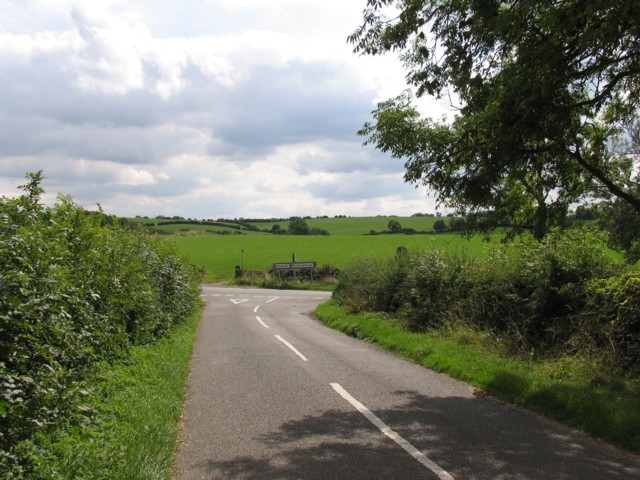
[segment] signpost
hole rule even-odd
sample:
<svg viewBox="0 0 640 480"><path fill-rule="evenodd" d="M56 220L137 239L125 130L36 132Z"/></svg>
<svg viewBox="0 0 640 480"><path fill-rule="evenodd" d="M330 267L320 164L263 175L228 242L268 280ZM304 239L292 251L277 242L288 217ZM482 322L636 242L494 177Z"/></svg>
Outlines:
<svg viewBox="0 0 640 480"><path fill-rule="evenodd" d="M308 277L313 279L315 270L317 267L317 262L314 261L310 262L297 262L295 253L292 254L292 262L280 262L272 264L271 273L276 273L281 277L291 277L296 278L296 274L298 271L300 277ZM236 278L240 278L245 274L244 267L244 249L241 249L241 265L235 267L235 274Z"/></svg>
<svg viewBox="0 0 640 480"><path fill-rule="evenodd" d="M306 273L300 272L301 276L309 276L312 280L314 271L317 267L317 262L297 262L295 254L294 252L292 262L281 262L272 264L272 272L278 272L278 275L283 276L283 274L287 276L293 276L293 278L296 278L296 272L300 271L304 271Z"/></svg>
<svg viewBox="0 0 640 480"><path fill-rule="evenodd" d="M289 262L287 263L273 263L271 267L275 270L282 270L303 269L313 269L317 268L317 262Z"/></svg>

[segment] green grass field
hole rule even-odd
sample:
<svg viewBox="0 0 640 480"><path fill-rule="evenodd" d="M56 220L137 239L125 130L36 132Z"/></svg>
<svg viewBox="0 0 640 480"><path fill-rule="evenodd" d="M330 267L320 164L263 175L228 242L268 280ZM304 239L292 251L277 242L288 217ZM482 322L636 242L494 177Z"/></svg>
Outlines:
<svg viewBox="0 0 640 480"><path fill-rule="evenodd" d="M371 217L321 218L310 218L305 220L310 227L322 229L329 231L331 235L358 235L367 234L372 231L381 232L386 231L390 220L398 220L403 228L410 228L418 232L432 232L434 223L441 218L437 217L408 217L386 216ZM180 224L168 225L158 225L163 222L172 221L174 219L164 218L160 219L139 217L125 219L132 223L154 225L155 230L170 233L178 233L188 231L202 232L207 231L234 234L253 234L261 235L266 233L245 230L239 231L233 228L233 223L220 221L220 223L229 223L229 227L206 225ZM288 228L289 220L275 222L248 222L259 229L270 231L274 225L279 225L283 230ZM448 224L449 218L444 217L443 220Z"/></svg>
<svg viewBox="0 0 640 480"><path fill-rule="evenodd" d="M504 238L504 233L494 233L489 243L480 235L468 240L457 233L449 232L438 234L393 234L369 235L370 231L382 232L386 231L390 220L397 220L403 228L413 229L417 232L432 232L434 224L440 217L412 217L378 216L374 217L310 218L305 220L310 227L329 231L330 236L308 236L274 235L267 232L276 224L284 229L288 228L289 221L273 222L250 222L262 231L241 230L208 225L183 224L156 226L157 230L175 234L171 238L192 263L207 270L204 281L216 282L234 279L235 266L242 266L247 270L265 271L275 262L291 262L294 252L299 262L314 261L320 266L328 265L341 269L357 259L372 257L381 259L393 257L398 247L422 251L434 248L481 258L486 252L489 245L497 243ZM138 219L127 219L132 222L157 223L168 219ZM610 251L611 256L621 258L619 253ZM451 218L441 217L448 224ZM206 234L207 231L226 234Z"/></svg>
<svg viewBox="0 0 640 480"><path fill-rule="evenodd" d="M367 234L372 230L379 232L386 231L390 220L397 220L403 228L411 228L419 232L431 232L433 229L433 224L441 218L435 217L408 217L386 216L377 216L375 217L358 217L336 218L311 218L305 220L309 227L323 229L329 231L331 235L356 235ZM276 224L285 230L288 226L288 221L280 222L252 222L252 224L263 230L269 230ZM448 223L449 218L442 218Z"/></svg>
<svg viewBox="0 0 640 480"><path fill-rule="evenodd" d="M205 281L225 281L233 278L236 265L240 266L244 256L244 269L266 271L274 262L290 262L295 252L297 261L316 261L318 266L329 265L340 268L346 266L356 259L368 257L383 258L394 257L399 246L422 251L432 248L439 248L475 256L483 256L488 244L479 237L467 240L455 234L423 235L333 235L327 236L253 235L220 236L216 235L192 235L172 237L181 251L187 255L192 263L206 269ZM501 236L497 235L493 241L497 242Z"/></svg>
<svg viewBox="0 0 640 480"><path fill-rule="evenodd" d="M125 220L130 223L143 225L146 227L153 226L153 231L171 234L178 234L188 232L197 232L202 233L209 232L219 234L230 234L234 235L243 234L255 234L262 235L265 233L259 232L254 232L250 230L238 230L238 225L228 222L216 222L229 225L227 226L218 225L196 224L179 224L161 225L161 223L166 222L181 221L178 219L160 218L162 219L137 217L135 218L126 218Z"/></svg>

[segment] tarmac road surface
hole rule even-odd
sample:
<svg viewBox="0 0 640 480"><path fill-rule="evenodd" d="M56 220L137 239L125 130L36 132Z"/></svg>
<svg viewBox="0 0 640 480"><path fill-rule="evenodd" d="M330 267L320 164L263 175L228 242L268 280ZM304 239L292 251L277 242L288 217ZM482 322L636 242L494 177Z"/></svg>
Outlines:
<svg viewBox="0 0 640 480"><path fill-rule="evenodd" d="M447 479L554 479L640 479L640 460L539 416L488 397L475 395L469 386L396 357L364 342L327 328L309 316L316 306L331 295L323 292L287 291L207 286L202 289L206 303L192 359L181 437L176 458L176 477L181 480L204 479Z"/></svg>

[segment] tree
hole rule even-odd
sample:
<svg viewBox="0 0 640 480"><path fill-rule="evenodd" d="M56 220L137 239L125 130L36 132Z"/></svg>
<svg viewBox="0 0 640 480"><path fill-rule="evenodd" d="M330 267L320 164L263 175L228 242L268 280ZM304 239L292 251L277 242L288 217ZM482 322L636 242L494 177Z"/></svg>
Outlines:
<svg viewBox="0 0 640 480"><path fill-rule="evenodd" d="M441 219L439 219L434 223L433 228L435 232L440 233L446 230L447 228L445 221Z"/></svg>
<svg viewBox="0 0 640 480"><path fill-rule="evenodd" d="M349 38L358 53L373 55L398 51L408 71L407 80L419 96L427 94L441 98L453 95L459 103L458 115L450 122L422 117L414 105L410 91L380 104L373 113L374 123L366 123L360 133L368 138L365 142L406 161L405 181L425 184L435 192L439 203L465 213L491 209L495 214L476 223L480 229L508 223L516 230L529 227L539 239L545 234L549 223L565 217L569 205L596 192L615 196L640 213L640 194L620 180L618 158L610 149L613 140L620 136L622 126L637 112L640 102L640 2L619 0L550 1L442 0L369 0L362 24ZM388 19L384 13L395 6L398 15Z"/></svg>
<svg viewBox="0 0 640 480"><path fill-rule="evenodd" d="M449 229L452 231L461 231L465 230L466 227L467 229L467 223L464 218L456 217L454 217L449 219Z"/></svg>
<svg viewBox="0 0 640 480"><path fill-rule="evenodd" d="M399 233L402 231L402 227L399 221L397 220L390 220L388 223L388 230L392 233Z"/></svg>
<svg viewBox="0 0 640 480"><path fill-rule="evenodd" d="M631 263L635 263L640 257L639 245L640 239L640 215L627 204L619 200L611 202L604 202L600 206L599 223L600 227L609 232L609 240L610 246L616 249L622 250L626 259Z"/></svg>
<svg viewBox="0 0 640 480"><path fill-rule="evenodd" d="M307 223L303 218L299 217L291 217L289 224L289 234L294 235L307 235L310 233L310 229Z"/></svg>
<svg viewBox="0 0 640 480"><path fill-rule="evenodd" d="M316 228L311 228L309 232L310 235L327 236L331 235L330 234L326 229Z"/></svg>
<svg viewBox="0 0 640 480"><path fill-rule="evenodd" d="M609 232L609 242L612 247L623 251L625 257L630 263L634 263L640 259L640 213L629 204L619 198L611 201L603 202L599 205L599 223L602 228ZM625 135L616 142L613 147L618 155L618 160L620 176L620 181L625 183L629 189L640 195L640 174L637 170L637 162L640 155L640 120L637 116L628 121L625 125ZM580 208L576 209L576 218Z"/></svg>
<svg viewBox="0 0 640 480"><path fill-rule="evenodd" d="M581 220L585 221L595 220L597 217L597 212L592 207L584 205L579 205L575 211L574 216L576 220Z"/></svg>

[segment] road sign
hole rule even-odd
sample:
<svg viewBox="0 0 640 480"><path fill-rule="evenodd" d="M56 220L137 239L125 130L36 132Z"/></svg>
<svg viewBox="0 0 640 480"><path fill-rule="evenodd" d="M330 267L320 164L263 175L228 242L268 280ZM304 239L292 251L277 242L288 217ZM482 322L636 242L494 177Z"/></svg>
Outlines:
<svg viewBox="0 0 640 480"><path fill-rule="evenodd" d="M292 267L290 268L299 269L305 269L316 268L317 266L316 262L294 262L296 263L292 263Z"/></svg>
<svg viewBox="0 0 640 480"><path fill-rule="evenodd" d="M282 269L291 269L291 263L275 263L272 265L273 269L279 270Z"/></svg>
<svg viewBox="0 0 640 480"><path fill-rule="evenodd" d="M292 262L290 263L276 263L272 264L272 268L275 270L300 269L313 269L317 268L317 262Z"/></svg>

